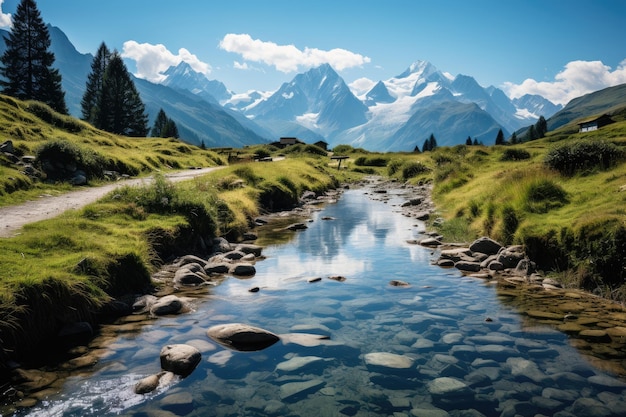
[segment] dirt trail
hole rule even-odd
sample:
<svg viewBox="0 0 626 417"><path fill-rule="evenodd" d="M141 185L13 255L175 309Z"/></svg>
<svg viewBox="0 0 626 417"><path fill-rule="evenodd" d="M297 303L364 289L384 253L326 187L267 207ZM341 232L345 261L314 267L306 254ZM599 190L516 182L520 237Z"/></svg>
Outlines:
<svg viewBox="0 0 626 417"><path fill-rule="evenodd" d="M4 207L0 207L0 238L12 237L26 224L55 217L68 210L81 208L101 198L118 187L128 185L132 186L146 184L152 180L151 176L146 178L124 180L98 187L84 188L56 196L43 196L39 199L18 205ZM173 182L177 182L195 178L222 167L206 168L182 171L166 174L166 178Z"/></svg>

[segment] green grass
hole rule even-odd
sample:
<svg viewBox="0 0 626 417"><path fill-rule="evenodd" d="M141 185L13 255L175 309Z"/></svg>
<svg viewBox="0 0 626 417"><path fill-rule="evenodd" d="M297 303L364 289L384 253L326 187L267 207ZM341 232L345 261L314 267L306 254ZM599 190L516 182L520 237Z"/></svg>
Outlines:
<svg viewBox="0 0 626 417"><path fill-rule="evenodd" d="M97 129L82 121L56 113L41 103L20 101L7 96L0 95L0 136L5 140L11 140L18 156L29 155L36 156L39 150L54 143L65 144L67 148L84 150L86 156L101 158L104 162L104 169L130 175L146 175L156 171L166 171L177 170L193 167L207 167L221 165L226 162L223 157L209 150L203 150L175 139L153 138L131 138L114 135ZM66 183L34 181L22 173L23 169L12 163L4 156L0 154L0 206L19 203L35 198L43 194L53 194L66 191L69 187ZM96 186L99 180L97 179L91 183Z"/></svg>

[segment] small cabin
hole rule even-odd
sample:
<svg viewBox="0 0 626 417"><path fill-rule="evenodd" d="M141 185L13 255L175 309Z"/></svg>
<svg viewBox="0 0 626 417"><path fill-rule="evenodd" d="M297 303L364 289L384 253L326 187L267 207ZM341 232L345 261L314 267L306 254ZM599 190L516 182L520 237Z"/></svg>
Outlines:
<svg viewBox="0 0 626 417"><path fill-rule="evenodd" d="M302 144L305 142L300 141L298 138L294 137L281 137L280 140L280 144L284 146L286 146L298 144Z"/></svg>
<svg viewBox="0 0 626 417"><path fill-rule="evenodd" d="M597 130L606 125L613 123L613 121L609 115L603 113L603 115L588 119L582 121L578 123L579 127L579 133L589 132Z"/></svg>
<svg viewBox="0 0 626 417"><path fill-rule="evenodd" d="M300 140L296 137L282 137L277 141L270 144L279 148L284 148L288 146L299 144L304 144L304 142Z"/></svg>
<svg viewBox="0 0 626 417"><path fill-rule="evenodd" d="M328 143L324 141L318 141L314 143L314 146L316 146L326 151L328 151Z"/></svg>

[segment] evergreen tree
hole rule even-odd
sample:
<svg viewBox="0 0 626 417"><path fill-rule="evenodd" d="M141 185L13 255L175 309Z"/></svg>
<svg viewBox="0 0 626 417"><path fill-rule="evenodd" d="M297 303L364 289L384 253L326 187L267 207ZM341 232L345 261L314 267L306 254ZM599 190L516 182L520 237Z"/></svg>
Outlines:
<svg viewBox="0 0 626 417"><path fill-rule="evenodd" d="M547 123L546 119L542 116L541 115L538 121L535 125L535 129L537 136L537 138L543 138L547 132Z"/></svg>
<svg viewBox="0 0 626 417"><path fill-rule="evenodd" d="M466 140L466 145L471 146L473 142L472 141L471 137L469 135L468 138Z"/></svg>
<svg viewBox="0 0 626 417"><path fill-rule="evenodd" d="M480 145L479 144L478 140L475 138L473 141L473 145L476 146Z"/></svg>
<svg viewBox="0 0 626 417"><path fill-rule="evenodd" d="M205 144L203 139L201 142L200 148L203 150L206 150L207 149Z"/></svg>
<svg viewBox="0 0 626 417"><path fill-rule="evenodd" d="M103 89L98 107L103 125L99 128L112 133L134 137L145 137L148 132L148 117L145 111L145 107L140 97L121 57L117 52L113 52L103 77Z"/></svg>
<svg viewBox="0 0 626 417"><path fill-rule="evenodd" d="M413 151L415 153L420 153L419 145L416 145Z"/></svg>
<svg viewBox="0 0 626 417"><path fill-rule="evenodd" d="M99 117L101 114L99 107L103 89L105 71L110 61L111 53L103 41L100 46L91 64L91 72L86 83L86 89L81 102L82 119L90 123L97 128L102 128L103 121Z"/></svg>
<svg viewBox="0 0 626 417"><path fill-rule="evenodd" d="M431 151L436 149L437 147L437 142L434 136L434 134L431 134L428 141L429 143L429 150Z"/></svg>
<svg viewBox="0 0 626 417"><path fill-rule="evenodd" d="M34 0L21 0L12 19L13 28L5 39L6 49L0 60L2 64L0 68L0 84L3 93L23 100L36 100L44 102L56 111L65 114L69 113L65 102L65 95L61 83L62 78L58 70L52 67L55 59L54 54L48 50L51 43L48 29L41 18L40 13Z"/></svg>
<svg viewBox="0 0 626 417"><path fill-rule="evenodd" d="M509 141L510 143L510 144L514 145L518 143L518 140L517 135L514 131Z"/></svg>
<svg viewBox="0 0 626 417"><path fill-rule="evenodd" d="M176 124L172 119L168 118L166 114L162 108L158 113L153 127L151 131L151 137L158 137L169 138L171 137L178 138L178 130Z"/></svg>
<svg viewBox="0 0 626 417"><path fill-rule="evenodd" d="M504 136L502 129L499 129L495 142L495 145L503 145L505 141Z"/></svg>
<svg viewBox="0 0 626 417"><path fill-rule="evenodd" d="M422 152L426 152L431 150L430 147L430 143L428 139L426 139L422 147Z"/></svg>
<svg viewBox="0 0 626 417"><path fill-rule="evenodd" d="M538 138L536 130L534 125L531 125L529 128L526 136L528 141L536 140Z"/></svg>

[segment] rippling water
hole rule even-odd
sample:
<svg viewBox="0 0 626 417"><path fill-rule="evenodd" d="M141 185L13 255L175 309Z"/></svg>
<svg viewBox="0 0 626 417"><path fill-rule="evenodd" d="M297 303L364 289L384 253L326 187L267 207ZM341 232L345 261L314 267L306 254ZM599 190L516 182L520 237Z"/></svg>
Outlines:
<svg viewBox="0 0 626 417"><path fill-rule="evenodd" d="M161 317L144 326L141 332L119 333L92 371L67 379L61 393L50 397L26 415L39 416L101 416L106 415L153 416L433 416L459 415L462 410L475 410L466 415L504 416L525 415L622 415L626 410L626 383L595 368L570 345L567 336L546 326L526 329L516 311L499 302L495 289L481 280L463 277L457 270L445 270L430 264L432 255L429 249L405 243L419 234L416 222L397 213L394 204L371 200L364 190L350 190L335 204L327 205L323 212L315 214L307 230L296 233L291 243L265 247L265 260L256 263L257 275L247 281L229 277L217 287L202 290L193 312L174 317ZM233 352L214 343L205 334L210 325L241 321L280 334L304 332L330 336L330 340L312 347L290 342L289 336L261 352ZM191 375L162 391L143 396L132 393L135 382L160 370L159 353L164 344L190 343L202 350L202 361ZM391 279L409 282L410 287L391 287ZM346 277L344 282L328 279L329 275ZM260 287L259 293L248 292L250 287ZM322 277L319 282L308 282L312 277Z"/></svg>

